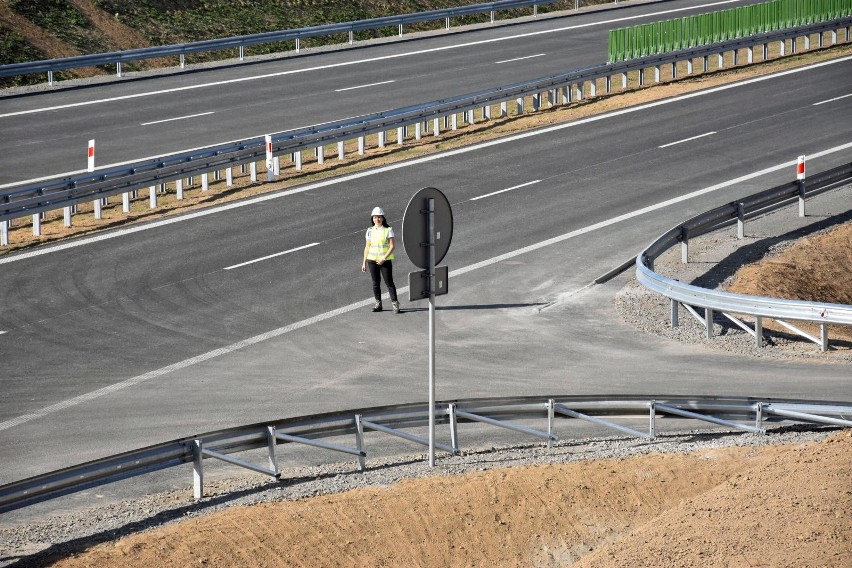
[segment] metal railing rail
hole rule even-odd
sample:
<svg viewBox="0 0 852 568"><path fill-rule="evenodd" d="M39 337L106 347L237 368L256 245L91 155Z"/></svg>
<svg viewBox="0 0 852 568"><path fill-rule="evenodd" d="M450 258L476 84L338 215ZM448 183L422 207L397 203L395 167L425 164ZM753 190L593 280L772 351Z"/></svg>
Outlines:
<svg viewBox="0 0 852 568"><path fill-rule="evenodd" d="M299 129L272 135L272 152L276 160L283 155L297 155L300 162L302 150L318 148L337 143L341 155L343 142L358 139L361 148L365 136L415 126L419 127L432 121L435 135L439 132L439 119L514 101L522 113L524 97L534 96L534 110L541 106L541 93L548 93L553 104L559 104L556 94L561 91L561 105L573 102L582 98L585 84L589 84L592 97L596 96L597 80L606 79L606 93L611 91L611 77L622 74L622 85L626 87L628 72L639 72L640 84L645 84L644 71L655 67L657 82L661 66L702 59L706 70L709 57L764 45L764 52L769 43L810 36L846 28L846 41L850 38L851 17L731 41L623 62L603 64L469 94ZM266 148L264 137L249 139L138 162L9 186L0 190L0 222L63 208L145 188L151 188L173 181L177 184L184 179L219 171L250 164L256 181L257 162L265 162Z"/></svg>
<svg viewBox="0 0 852 568"><path fill-rule="evenodd" d="M53 85L53 72L76 68L116 64L116 75L122 76L121 63L149 59L180 56L181 67L185 67L185 56L190 54L235 49L240 50L240 60L244 59L244 49L249 46L295 40L297 53L300 48L300 40L317 37L342 34L349 34L349 43L353 43L353 32L391 27L397 27L401 37L403 26L429 21L444 20L449 30L451 19L471 15L490 13L491 24L495 21L495 12L532 6L536 15L538 5L555 3L559 0L501 0L465 6L346 22L238 36L180 44L176 44L28 62L0 65L0 77L48 73L48 83Z"/></svg>
<svg viewBox="0 0 852 568"><path fill-rule="evenodd" d="M678 309L681 305L704 325L707 339L713 336L713 311L719 311L755 338L758 347L763 346L763 333L762 318L771 318L789 329L818 344L823 352L828 346L827 324L852 325L852 305L780 299L737 294L690 285L654 272L654 260L668 250L680 243L683 263L688 261L688 239L737 223L739 238L744 237L744 224L747 219L799 202L799 215L804 216L806 198L852 183L852 162L805 178L780 185L692 217L663 234L638 255L635 261L637 279L647 288L671 299L671 327L678 326ZM816 338L788 323L788 320L814 323L820 326L820 337ZM749 325L731 314L747 315L754 318L754 325ZM694 308L704 308L703 316Z"/></svg>
<svg viewBox="0 0 852 568"><path fill-rule="evenodd" d="M280 444L295 443L356 456L358 470L365 470L365 429L402 438L420 444L428 444L427 440L401 430L426 427L430 424L428 403L412 403L290 418L200 434L122 453L0 486L0 513L13 510L90 488L186 464L193 464L194 496L203 497L203 460L208 459L222 460L277 479L281 474L275 456L275 447ZM444 452L459 452L459 425L481 422L546 439L549 444L556 439L554 419L559 416L566 420L580 418L639 438L652 439L657 435L656 416L664 416L703 421L757 433L766 433L764 423L802 423L852 427L852 402L756 399L749 397L714 397L609 395L591 396L512 397L461 400L437 403L435 420L438 425L449 425L451 445L440 444ZM648 434L611 422L612 417L649 416ZM268 450L269 467L256 465L230 454L264 448ZM547 419L547 432L512 424L511 420ZM323 440L355 435L356 448ZM735 421L752 420L756 426L745 427ZM381 443L371 439L370 444Z"/></svg>

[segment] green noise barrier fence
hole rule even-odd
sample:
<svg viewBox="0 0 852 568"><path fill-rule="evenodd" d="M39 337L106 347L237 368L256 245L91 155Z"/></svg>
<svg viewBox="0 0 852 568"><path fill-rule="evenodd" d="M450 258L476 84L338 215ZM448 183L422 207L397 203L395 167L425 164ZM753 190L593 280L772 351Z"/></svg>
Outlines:
<svg viewBox="0 0 852 568"><path fill-rule="evenodd" d="M748 6L612 30L609 33L609 59L610 63L695 47L808 24L833 20L852 15L852 0L776 0Z"/></svg>

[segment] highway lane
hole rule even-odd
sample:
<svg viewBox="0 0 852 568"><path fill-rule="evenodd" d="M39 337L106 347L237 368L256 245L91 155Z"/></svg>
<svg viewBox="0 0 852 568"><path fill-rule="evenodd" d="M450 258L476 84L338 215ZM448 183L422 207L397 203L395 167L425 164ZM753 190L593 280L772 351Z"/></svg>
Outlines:
<svg viewBox="0 0 852 568"><path fill-rule="evenodd" d="M16 97L0 97L0 185L84 169L87 140L96 139L98 166L156 156L369 113L429 101L606 62L607 31L612 28L742 5L749 2L678 0L601 11L403 41L234 66L217 67L188 73L150 77ZM33 155L40 157L38 170L33 170Z"/></svg>
<svg viewBox="0 0 852 568"><path fill-rule="evenodd" d="M682 392L849 399L849 371L841 366L751 360L673 344L632 332L608 313L606 294L585 286L682 218L790 178L794 156L831 151L810 161L811 172L849 161L852 100L849 96L850 60L673 101L445 155L130 234L2 263L0 282L0 357L4 364L0 413L0 482L197 431L284 416L423 399L411 386L423 372L424 313L405 301L406 315L369 314L369 283L358 269L369 209L380 203L397 227L406 202L416 189L430 184L444 189L453 204L457 228L447 262L454 272L449 295L438 303L457 309L441 312L443 397L566 392ZM400 288L411 265L401 252L394 270ZM553 311L533 311L565 296L576 299ZM562 241L516 255L519 250L562 236ZM228 270L248 261L291 250L286 254ZM672 203L644 213L641 208L668 200ZM597 223L609 224L610 231L589 229Z"/></svg>

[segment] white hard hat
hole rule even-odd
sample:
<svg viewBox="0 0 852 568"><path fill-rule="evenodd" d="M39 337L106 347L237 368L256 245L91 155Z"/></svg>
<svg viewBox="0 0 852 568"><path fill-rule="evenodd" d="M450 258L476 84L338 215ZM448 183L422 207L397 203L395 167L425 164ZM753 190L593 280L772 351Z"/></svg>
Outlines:
<svg viewBox="0 0 852 568"><path fill-rule="evenodd" d="M385 216L385 214L382 208L380 207L375 207L372 211L371 216Z"/></svg>

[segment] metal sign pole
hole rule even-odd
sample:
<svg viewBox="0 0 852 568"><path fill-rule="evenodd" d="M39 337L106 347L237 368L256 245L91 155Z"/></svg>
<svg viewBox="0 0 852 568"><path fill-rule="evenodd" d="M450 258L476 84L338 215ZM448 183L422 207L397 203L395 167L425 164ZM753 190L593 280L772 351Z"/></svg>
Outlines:
<svg viewBox="0 0 852 568"><path fill-rule="evenodd" d="M434 198L428 198L428 205L429 264L429 272L428 276L429 284L429 400L429 466L434 468L435 462L435 294L436 288L435 283L435 202Z"/></svg>

